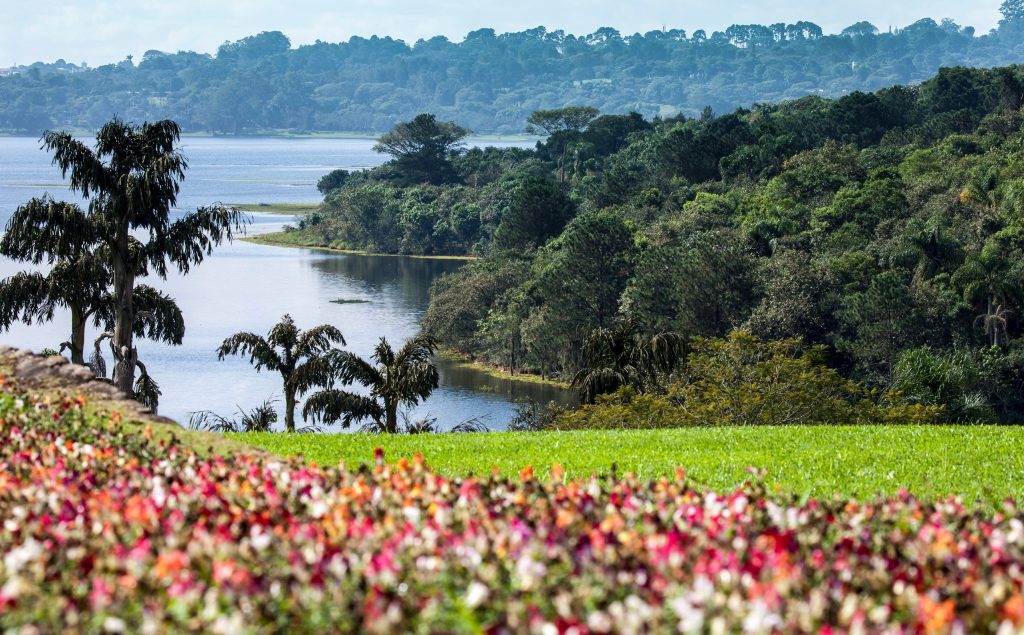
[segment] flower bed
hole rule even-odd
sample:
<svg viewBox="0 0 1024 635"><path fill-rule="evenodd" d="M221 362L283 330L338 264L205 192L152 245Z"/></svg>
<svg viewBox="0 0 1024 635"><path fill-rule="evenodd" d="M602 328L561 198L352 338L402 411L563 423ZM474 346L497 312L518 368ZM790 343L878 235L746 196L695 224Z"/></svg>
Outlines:
<svg viewBox="0 0 1024 635"><path fill-rule="evenodd" d="M644 482L628 476L566 481L557 466L550 473L453 479L436 475L420 460L387 464L381 455L374 466L325 468L261 455L202 458L185 447L127 432L117 417L93 417L79 398L44 406L6 387L0 403L0 632L33 625L44 631L221 632L273 631L558 633L727 632L1016 632L1024 626L1024 522L1014 503L993 515L970 509L952 499L932 504L906 495L872 502L795 500L752 483L736 491L716 493L696 488L680 470L675 479Z"/></svg>

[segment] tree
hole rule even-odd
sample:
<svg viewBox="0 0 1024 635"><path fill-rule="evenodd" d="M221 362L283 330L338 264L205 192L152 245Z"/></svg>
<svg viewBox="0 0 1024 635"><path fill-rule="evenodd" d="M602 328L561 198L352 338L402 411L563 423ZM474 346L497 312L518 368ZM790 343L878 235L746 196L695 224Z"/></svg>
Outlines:
<svg viewBox="0 0 1024 635"><path fill-rule="evenodd" d="M44 197L32 200L15 211L0 242L0 254L37 265L45 263L51 267L48 273L21 272L0 283L0 328L8 329L15 320L27 323L52 321L56 308L66 308L72 317L70 338L61 344L61 350L68 348L72 363L84 364L85 329L89 321L107 331L114 329L110 287L112 278L105 246L96 241L97 232L90 218L78 206ZM184 336L184 321L180 309L172 298L147 285L136 285L132 295L136 311L134 328L135 336L180 345ZM105 376L105 370L100 365L101 355L97 352L90 364L98 376Z"/></svg>
<svg viewBox="0 0 1024 635"><path fill-rule="evenodd" d="M396 353L384 337L379 341L371 358L372 364L350 352L340 352L336 360L340 380L346 385L357 382L370 389L370 395L366 396L338 389L327 389L314 394L306 401L303 411L304 419L311 416L329 425L341 421L344 428L364 419L371 419L370 429L384 433L398 433L398 409L400 405L413 406L428 398L439 382L439 375L432 359L437 344L431 337L421 336L409 340Z"/></svg>
<svg viewBox="0 0 1024 635"><path fill-rule="evenodd" d="M341 188L348 180L351 175L349 171L342 169L337 169L320 178L317 184L317 188L320 193L325 196L334 190Z"/></svg>
<svg viewBox="0 0 1024 635"><path fill-rule="evenodd" d="M528 296L534 305L529 311L544 321L532 325L537 340L544 339L544 348L559 351L559 366L572 373L581 367L580 351L586 335L595 329L609 327L618 313L620 296L631 274L635 244L632 229L615 213L604 211L577 216L561 235L542 249L534 265L534 280L528 283Z"/></svg>
<svg viewBox="0 0 1024 635"><path fill-rule="evenodd" d="M225 339L217 351L219 360L223 360L228 355L248 355L250 364L259 372L264 368L281 374L285 399L285 425L288 432L295 432L294 412L298 397L315 387L332 387L336 376L335 363L342 352L332 348L335 343L346 344L343 335L337 328L325 324L303 331L298 328L287 313L269 332L266 338L250 332L241 332Z"/></svg>
<svg viewBox="0 0 1024 635"><path fill-rule="evenodd" d="M115 362L114 382L123 392L132 393L138 354L133 342L137 327L135 300L136 278L152 273L164 279L171 267L185 274L225 239L230 240L243 223L243 217L237 209L217 205L200 208L174 221L170 217L188 164L177 148L181 130L175 122L167 120L135 126L114 118L97 132L95 150L91 149L67 132L46 132L43 137L44 148L53 153L55 163L70 182L70 188L90 200L87 215L97 240L106 252L112 274L113 331L111 344ZM59 224L65 217L57 217L57 223L49 228L54 236L72 236L78 224Z"/></svg>
<svg viewBox="0 0 1024 635"><path fill-rule="evenodd" d="M858 36L863 37L873 36L878 34L878 28L870 22L865 21L861 21L843 29L841 35L850 37L854 37Z"/></svg>
<svg viewBox="0 0 1024 635"><path fill-rule="evenodd" d="M463 141L471 131L452 122L438 121L433 114L419 114L411 121L398 124L382 136L374 147L374 151L392 156L400 179L411 183L424 182L435 184L457 182L458 176L451 162L450 155L462 148Z"/></svg>
<svg viewBox="0 0 1024 635"><path fill-rule="evenodd" d="M0 329L9 329L13 323L20 320L27 324L52 321L57 308L68 309L71 319L71 332L67 343L73 363L84 364L85 329L88 321L107 299L110 276L105 262L94 253L97 246L92 226L79 206L44 197L30 201L16 210L7 224L6 231L0 242L0 254L36 265L44 263L50 265L49 273L21 272L0 282ZM49 232L49 227L60 227L66 230L60 233Z"/></svg>
<svg viewBox="0 0 1024 635"><path fill-rule="evenodd" d="M600 110L587 106L582 107L569 107L550 110L543 110L535 111L527 118L526 133L545 136L551 136L561 132L572 132L579 133L593 120L599 115Z"/></svg>
<svg viewBox="0 0 1024 635"><path fill-rule="evenodd" d="M1008 24L1015 24L1024 21L1024 0L1004 0L999 8L1003 18L1000 22L1000 26L1004 26Z"/></svg>
<svg viewBox="0 0 1024 635"><path fill-rule="evenodd" d="M1018 306L1024 289L1024 281L999 243L995 241L989 241L979 253L968 256L962 266L956 272L953 277L954 282L962 286L964 300L976 309L983 310L981 314L977 315L975 323L983 326L990 345L996 346L1009 340L1007 315L1012 312L1009 306Z"/></svg>
<svg viewBox="0 0 1024 635"><path fill-rule="evenodd" d="M541 246L549 239L558 235L572 218L575 212L575 207L571 199L563 193L557 185L542 177L532 177L527 179L516 188L495 232L495 241L498 247L505 249L531 249Z"/></svg>
<svg viewBox="0 0 1024 635"><path fill-rule="evenodd" d="M627 317L609 328L596 329L586 338L583 349L585 367L576 373L571 384L577 392L582 403L594 403L597 396L612 393L626 385L640 394L660 388L660 376L670 372L684 356L686 347L685 339L676 333L662 333L646 336L639 332L635 322Z"/></svg>

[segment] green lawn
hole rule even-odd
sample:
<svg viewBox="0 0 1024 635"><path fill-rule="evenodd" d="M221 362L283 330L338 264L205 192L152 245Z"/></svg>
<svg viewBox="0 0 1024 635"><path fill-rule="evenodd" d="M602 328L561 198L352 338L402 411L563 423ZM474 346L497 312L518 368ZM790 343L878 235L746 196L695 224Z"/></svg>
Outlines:
<svg viewBox="0 0 1024 635"><path fill-rule="evenodd" d="M320 464L372 462L374 448L383 447L389 460L421 452L432 467L445 474L488 473L495 465L505 473L515 473L528 464L544 470L557 461L571 477L607 472L614 462L621 472L632 471L646 478L671 473L678 464L699 482L720 489L734 487L748 477L748 466L766 470L766 480L801 495L830 496L835 493L864 498L879 492L892 494L905 487L917 495L931 497L955 493L967 499L995 502L1007 496L1024 498L1024 430L1014 427L977 426L893 427L811 427L684 429L658 431L453 434L412 436L240 434L233 437L280 455L300 454Z"/></svg>

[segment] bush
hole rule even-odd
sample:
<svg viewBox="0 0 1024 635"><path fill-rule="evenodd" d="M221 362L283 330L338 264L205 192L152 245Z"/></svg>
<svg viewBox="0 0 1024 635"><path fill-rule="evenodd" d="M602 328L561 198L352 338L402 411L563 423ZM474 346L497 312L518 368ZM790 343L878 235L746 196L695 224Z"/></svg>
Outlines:
<svg viewBox="0 0 1024 635"><path fill-rule="evenodd" d="M764 343L745 331L733 331L728 338L696 339L684 370L664 395L638 395L627 389L601 399L596 404L565 415L554 426L563 429L652 428L723 425L743 425L935 423L941 418L942 407L938 405L908 404L901 402L897 393L878 394L842 376L824 364L824 348L806 346L797 338Z"/></svg>

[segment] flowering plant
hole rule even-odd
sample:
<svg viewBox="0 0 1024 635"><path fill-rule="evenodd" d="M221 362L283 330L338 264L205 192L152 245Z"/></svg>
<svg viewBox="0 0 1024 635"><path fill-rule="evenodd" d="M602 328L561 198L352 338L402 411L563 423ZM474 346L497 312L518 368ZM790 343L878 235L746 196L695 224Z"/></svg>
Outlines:
<svg viewBox="0 0 1024 635"><path fill-rule="evenodd" d="M157 442L152 434L136 434L117 416L94 414L82 398L49 403L31 399L7 385L0 400L0 630L92 632L331 632L622 633L674 632L929 633L1019 632L1024 626L1024 517L1011 500L995 513L972 508L953 498L927 502L907 494L873 501L805 500L766 490L757 478L736 491L717 493L695 486L680 469L672 478L644 482L629 475L568 480L557 465L543 475L528 467L519 474L446 478L431 471L421 458L388 463L380 452L374 465L325 467L258 454L202 457L179 441Z"/></svg>

